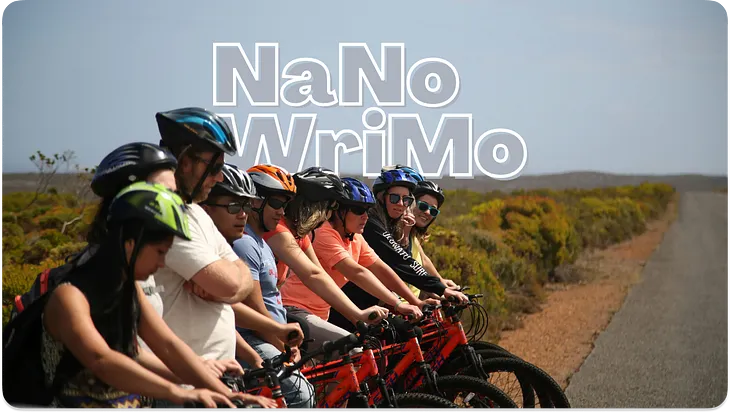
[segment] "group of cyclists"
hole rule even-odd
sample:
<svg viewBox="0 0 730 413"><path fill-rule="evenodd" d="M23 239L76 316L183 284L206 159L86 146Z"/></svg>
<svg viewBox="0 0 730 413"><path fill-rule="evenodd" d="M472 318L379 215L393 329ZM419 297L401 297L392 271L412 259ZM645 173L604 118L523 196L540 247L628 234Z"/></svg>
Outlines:
<svg viewBox="0 0 730 413"><path fill-rule="evenodd" d="M263 407L276 407L272 399L232 391L219 379L224 373L241 374L290 349L295 363L304 351L316 351L323 343L350 335L358 321L375 324L392 312L421 318L423 306L448 298L468 302L456 283L441 276L421 246L445 199L442 189L410 167L399 165L384 167L371 188L358 179L340 176L325 168L311 167L293 174L275 165L255 165L245 170L224 161L236 153L235 140L227 124L218 115L201 108L183 108L155 114L160 134L160 145L138 142L122 145L102 159L90 185L101 201L83 252L73 257L74 267L59 286L49 292L43 311L41 357L46 384L53 389L53 405L60 407L180 407L192 401L212 408L221 403L233 407L233 400ZM289 407L314 407L313 386L297 372L280 382Z"/></svg>

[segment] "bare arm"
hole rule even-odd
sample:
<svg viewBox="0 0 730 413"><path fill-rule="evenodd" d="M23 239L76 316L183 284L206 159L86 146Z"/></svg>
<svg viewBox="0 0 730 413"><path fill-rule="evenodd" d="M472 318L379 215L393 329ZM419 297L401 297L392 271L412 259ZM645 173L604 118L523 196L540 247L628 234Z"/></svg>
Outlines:
<svg viewBox="0 0 730 413"><path fill-rule="evenodd" d="M351 321L364 320L363 312L347 297L327 273L322 269L311 245L305 253L299 246L291 233L282 232L271 237L267 242L270 247L279 260L283 261L299 278L306 286Z"/></svg>
<svg viewBox="0 0 730 413"><path fill-rule="evenodd" d="M380 259L378 259L373 263L368 268L384 285L397 293L413 305L417 306L421 304L421 302L413 293L398 275Z"/></svg>
<svg viewBox="0 0 730 413"><path fill-rule="evenodd" d="M209 294L215 297L216 300L232 304L243 301L251 292L253 284L250 272L247 266L239 258L235 261L230 261L226 259L220 259L203 268L191 278L193 282L202 288Z"/></svg>
<svg viewBox="0 0 730 413"><path fill-rule="evenodd" d="M129 393L178 402L182 400L180 387L147 369L129 357L110 348L104 339L95 327L90 315L90 308L85 296L77 288L70 285L62 285L54 291L47 304L44 314L44 324L51 337L61 342L75 356L79 362L103 382L119 390Z"/></svg>
<svg viewBox="0 0 730 413"><path fill-rule="evenodd" d="M237 358L245 361L254 368L261 368L263 365L263 360L259 354L244 340L238 332L236 332L236 354Z"/></svg>
<svg viewBox="0 0 730 413"><path fill-rule="evenodd" d="M389 305L396 307L400 302L396 296L367 268L360 265L349 256L334 265L334 268L359 287Z"/></svg>
<svg viewBox="0 0 730 413"><path fill-rule="evenodd" d="M182 380L173 373L154 353L148 351L142 347L138 347L138 353L137 362L145 368L174 383L179 384L184 384Z"/></svg>
<svg viewBox="0 0 730 413"><path fill-rule="evenodd" d="M296 346L300 345L303 339L303 334L297 322L293 323L281 324L242 303L238 303L231 306L234 312L236 320L236 326L249 329L255 331L265 340L271 343L283 351L283 343L288 341L291 346ZM288 336L293 331L297 332L297 339L289 341ZM280 345L275 340L281 341Z"/></svg>

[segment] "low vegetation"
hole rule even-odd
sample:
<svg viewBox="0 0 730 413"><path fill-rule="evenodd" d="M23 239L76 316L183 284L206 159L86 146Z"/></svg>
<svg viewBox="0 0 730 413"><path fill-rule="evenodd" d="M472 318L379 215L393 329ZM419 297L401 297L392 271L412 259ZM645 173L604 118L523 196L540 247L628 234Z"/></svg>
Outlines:
<svg viewBox="0 0 730 413"><path fill-rule="evenodd" d="M543 190L481 193L465 190L446 191L446 201L441 214L431 228L431 235L423 246L442 275L485 295L483 302L490 315L490 335L495 338L502 329L515 327L516 315L537 310L544 295L543 288L547 282L562 281L559 269L574 262L580 252L587 249L602 248L630 238L645 231L647 222L658 217L666 208L675 191L670 185L646 183L641 185L585 190ZM3 223L2 227L3 257L2 286L3 327L6 323L13 297L25 292L44 268L60 265L68 255L80 251L85 245L85 235L96 211L96 204L82 190L88 185L92 170L78 170L76 190L62 193L47 187L48 179L39 179L39 188L33 192L19 192L3 195Z"/></svg>

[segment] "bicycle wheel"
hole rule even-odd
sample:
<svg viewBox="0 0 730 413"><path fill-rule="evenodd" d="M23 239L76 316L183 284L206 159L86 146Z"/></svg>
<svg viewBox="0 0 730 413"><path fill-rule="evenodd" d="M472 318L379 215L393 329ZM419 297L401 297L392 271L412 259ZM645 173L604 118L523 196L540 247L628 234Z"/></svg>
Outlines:
<svg viewBox="0 0 730 413"><path fill-rule="evenodd" d="M441 397L429 394L419 393L411 392L413 393L401 393L395 395L395 402L399 408L458 408L459 406L452 402Z"/></svg>
<svg viewBox="0 0 730 413"><path fill-rule="evenodd" d="M487 358L482 361L482 367L485 372L490 375L490 382L492 382L491 378L500 372L508 372L516 375L521 383L525 382L530 384L534 390L540 403L541 407L569 408L570 404L562 389L555 381L555 380L544 371L533 364L517 358L501 357L502 358ZM498 383L492 383L494 384L501 388ZM474 366L470 366L472 370Z"/></svg>
<svg viewBox="0 0 730 413"><path fill-rule="evenodd" d="M531 376L526 375L520 371L500 370L502 371L485 371L488 375L487 381L498 388L515 402L519 407L530 408L536 407L536 403L535 392L531 384ZM438 373L443 376L456 375L464 375L481 378L468 360L461 356L460 352L454 352L444 365L439 369ZM538 400L539 405L543 407L553 407L548 397L544 395L543 399L548 404L544 404ZM497 357L505 358L502 352L487 349ZM484 358L491 358L491 356L482 354L483 350L476 352Z"/></svg>
<svg viewBox="0 0 730 413"><path fill-rule="evenodd" d="M443 376L437 378L436 383L440 396L448 400L452 401L460 407L485 408L516 408L517 406L513 400L498 388L484 380L475 377L465 376Z"/></svg>

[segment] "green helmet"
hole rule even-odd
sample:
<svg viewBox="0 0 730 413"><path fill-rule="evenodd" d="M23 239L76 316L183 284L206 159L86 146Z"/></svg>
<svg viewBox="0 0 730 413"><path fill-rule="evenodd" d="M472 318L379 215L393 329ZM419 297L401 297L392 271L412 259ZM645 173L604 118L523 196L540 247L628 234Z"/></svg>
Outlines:
<svg viewBox="0 0 730 413"><path fill-rule="evenodd" d="M144 221L146 226L159 230L168 232L186 240L191 240L186 213L186 207L181 197L160 184L153 184L145 182L137 182L126 187L117 194L111 203L107 217L109 223L115 222L119 223L131 219L140 219Z"/></svg>

